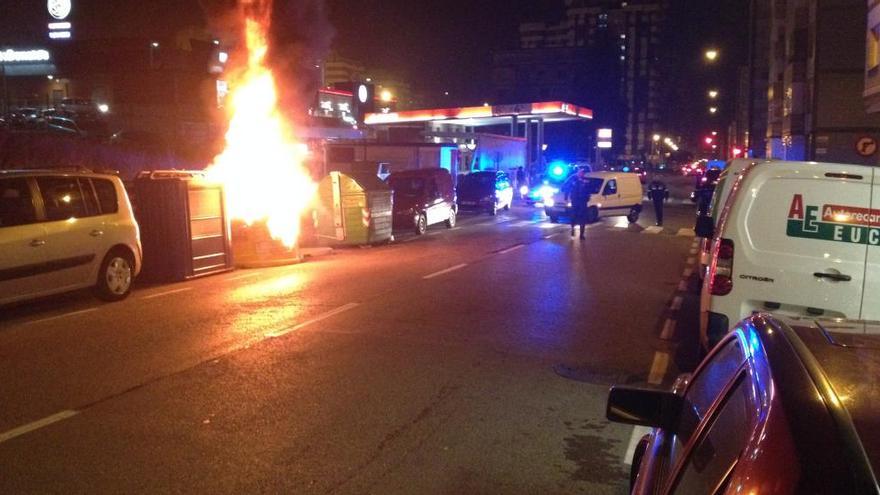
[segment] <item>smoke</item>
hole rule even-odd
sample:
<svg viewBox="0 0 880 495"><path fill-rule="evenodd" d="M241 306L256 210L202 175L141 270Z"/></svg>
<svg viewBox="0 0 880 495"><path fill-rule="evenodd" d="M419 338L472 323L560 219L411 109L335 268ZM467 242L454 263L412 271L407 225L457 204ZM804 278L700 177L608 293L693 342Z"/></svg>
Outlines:
<svg viewBox="0 0 880 495"><path fill-rule="evenodd" d="M244 23L247 16L264 19L270 23L269 38L270 45L267 60L275 75L278 87L281 109L292 122L302 122L321 82L321 65L328 55L335 32L329 21L324 0L199 0L207 15L210 29L227 42L241 49L233 52L231 66L238 66L237 61L244 60Z"/></svg>

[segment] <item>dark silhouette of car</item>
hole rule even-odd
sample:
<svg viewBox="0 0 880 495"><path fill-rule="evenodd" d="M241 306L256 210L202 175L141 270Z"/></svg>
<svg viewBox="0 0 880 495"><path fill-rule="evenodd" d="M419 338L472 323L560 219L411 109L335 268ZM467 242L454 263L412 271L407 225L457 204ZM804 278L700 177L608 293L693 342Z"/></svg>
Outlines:
<svg viewBox="0 0 880 495"><path fill-rule="evenodd" d="M453 228L456 223L457 210L455 192L451 175L447 170L439 168L411 170L392 173L389 178L388 182L393 192L393 222L394 228L412 228L419 235L425 234L429 226L439 223L445 223L448 228Z"/></svg>
<svg viewBox="0 0 880 495"><path fill-rule="evenodd" d="M616 422L646 426L654 429L637 444L632 464L631 485L633 494L664 493L691 494L754 493L818 493L829 494L880 493L875 473L880 466L880 325L842 320L817 321L779 318L761 313L745 319L712 350L693 375L681 375L670 390L613 387L607 403L607 418Z"/></svg>
<svg viewBox="0 0 880 495"><path fill-rule="evenodd" d="M460 176L457 189L458 205L460 211L469 210L484 211L494 215L501 209L509 210L512 205L514 193L508 173L500 171L480 171Z"/></svg>

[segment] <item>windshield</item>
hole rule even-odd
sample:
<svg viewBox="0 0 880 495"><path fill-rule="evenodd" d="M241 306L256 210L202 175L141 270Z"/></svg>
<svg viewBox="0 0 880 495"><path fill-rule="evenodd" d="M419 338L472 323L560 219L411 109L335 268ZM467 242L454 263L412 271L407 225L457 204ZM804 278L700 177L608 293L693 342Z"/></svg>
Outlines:
<svg viewBox="0 0 880 495"><path fill-rule="evenodd" d="M604 179L594 178L587 178L586 181L588 185L588 192L591 194L598 194L601 190L604 183Z"/></svg>
<svg viewBox="0 0 880 495"><path fill-rule="evenodd" d="M421 194L425 188L425 179L421 178L398 178L390 180L390 185L395 194L398 194L408 196L413 196Z"/></svg>
<svg viewBox="0 0 880 495"><path fill-rule="evenodd" d="M463 185L469 186L473 186L477 185L482 186L490 186L494 185L495 181L495 174L490 174L478 173L464 176L462 181Z"/></svg>

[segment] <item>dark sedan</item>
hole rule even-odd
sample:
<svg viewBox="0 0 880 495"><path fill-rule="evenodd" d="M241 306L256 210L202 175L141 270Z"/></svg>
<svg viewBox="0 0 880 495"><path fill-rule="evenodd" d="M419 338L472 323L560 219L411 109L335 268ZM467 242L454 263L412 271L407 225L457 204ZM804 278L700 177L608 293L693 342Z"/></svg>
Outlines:
<svg viewBox="0 0 880 495"><path fill-rule="evenodd" d="M460 211L472 210L488 212L494 216L499 209L509 209L512 204L514 193L509 177L505 172L497 171L479 171L466 175L460 176L457 189L458 207Z"/></svg>
<svg viewBox="0 0 880 495"><path fill-rule="evenodd" d="M860 322L791 320L758 314L743 321L709 355L694 374L681 376L670 391L614 387L609 394L607 416L611 421L652 427L653 431L640 441L633 457L632 493L720 494L725 493L880 493L875 472L880 464L880 326Z"/></svg>

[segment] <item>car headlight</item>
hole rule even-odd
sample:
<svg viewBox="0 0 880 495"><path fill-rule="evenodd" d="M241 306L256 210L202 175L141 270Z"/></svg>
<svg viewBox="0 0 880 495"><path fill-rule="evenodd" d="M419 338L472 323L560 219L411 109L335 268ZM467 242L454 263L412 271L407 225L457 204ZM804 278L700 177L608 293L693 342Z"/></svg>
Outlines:
<svg viewBox="0 0 880 495"><path fill-rule="evenodd" d="M520 194L523 196L527 195L529 193L529 189L527 186L523 185L520 189Z"/></svg>
<svg viewBox="0 0 880 495"><path fill-rule="evenodd" d="M547 207L551 207L551 208L555 206L555 201L552 197L548 197L544 199L544 205Z"/></svg>

